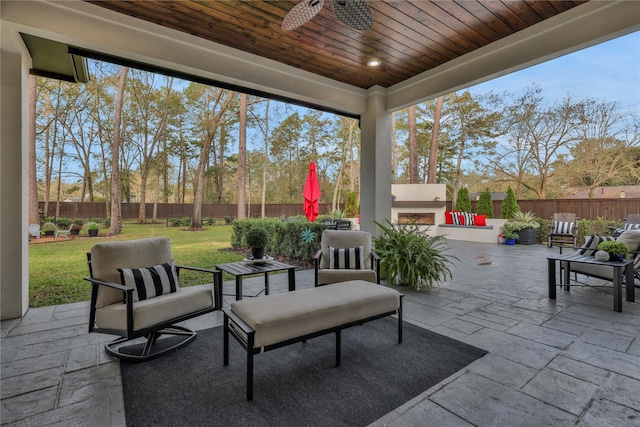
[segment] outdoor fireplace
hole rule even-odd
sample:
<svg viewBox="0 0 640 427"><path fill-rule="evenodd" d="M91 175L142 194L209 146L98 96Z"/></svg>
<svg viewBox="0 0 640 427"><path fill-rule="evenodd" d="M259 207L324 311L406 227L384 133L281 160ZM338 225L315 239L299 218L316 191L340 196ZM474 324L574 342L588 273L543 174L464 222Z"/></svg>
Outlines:
<svg viewBox="0 0 640 427"><path fill-rule="evenodd" d="M446 184L392 184L392 211L391 216L392 222L397 222L400 224L410 224L414 222L422 229L428 229L428 234L432 236L437 236L437 225L445 222L446 194Z"/></svg>

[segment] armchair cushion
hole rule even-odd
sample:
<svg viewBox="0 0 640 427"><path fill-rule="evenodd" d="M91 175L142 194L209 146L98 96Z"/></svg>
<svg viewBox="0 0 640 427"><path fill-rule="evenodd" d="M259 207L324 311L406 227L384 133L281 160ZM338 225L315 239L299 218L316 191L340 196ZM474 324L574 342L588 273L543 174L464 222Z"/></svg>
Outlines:
<svg viewBox="0 0 640 427"><path fill-rule="evenodd" d="M121 275L117 268L144 268L155 265L172 262L174 258L168 238L149 238L131 241L101 243L94 245L91 249L91 259L92 277L106 281L120 283ZM123 300L123 292L109 287L101 286L98 291L96 307L103 307Z"/></svg>
<svg viewBox="0 0 640 427"><path fill-rule="evenodd" d="M355 269L360 270L364 268L364 245L351 248L339 248L329 247L330 258L329 267L331 269Z"/></svg>
<svg viewBox="0 0 640 427"><path fill-rule="evenodd" d="M126 269L117 269L121 274L121 284L134 288L133 297L133 301L141 301L165 294L177 292L179 290L175 264L171 262L146 268Z"/></svg>
<svg viewBox="0 0 640 427"><path fill-rule="evenodd" d="M617 241L625 243L629 248L629 252L637 252L640 248L640 229L630 229L623 232L617 239Z"/></svg>
<svg viewBox="0 0 640 427"><path fill-rule="evenodd" d="M372 265L370 255L372 250L371 237L371 233L360 231L325 230L322 235L321 242L321 246L322 256L320 260L320 269L329 269L330 259L331 261L330 247L337 248L352 248L358 246L364 246L363 259L364 257L364 269L371 269Z"/></svg>
<svg viewBox="0 0 640 427"><path fill-rule="evenodd" d="M552 234L573 234L574 222L566 221L554 221L553 223L553 227Z"/></svg>
<svg viewBox="0 0 640 427"><path fill-rule="evenodd" d="M180 292L141 301L134 304L133 313L133 319L134 331L138 331L187 314L213 307L214 303L214 298L212 290L206 287L195 286L182 288ZM126 304L113 304L96 310L96 323L100 328L127 331Z"/></svg>

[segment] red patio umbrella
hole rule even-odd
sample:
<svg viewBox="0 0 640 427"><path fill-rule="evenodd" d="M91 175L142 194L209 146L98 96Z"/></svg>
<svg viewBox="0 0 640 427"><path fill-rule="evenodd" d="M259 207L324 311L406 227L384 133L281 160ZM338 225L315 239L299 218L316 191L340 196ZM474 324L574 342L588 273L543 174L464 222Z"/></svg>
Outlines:
<svg viewBox="0 0 640 427"><path fill-rule="evenodd" d="M316 166L314 162L311 162L309 166L309 171L303 194L304 198L304 210L307 217L311 222L315 221L319 213L319 199L321 195L316 173Z"/></svg>

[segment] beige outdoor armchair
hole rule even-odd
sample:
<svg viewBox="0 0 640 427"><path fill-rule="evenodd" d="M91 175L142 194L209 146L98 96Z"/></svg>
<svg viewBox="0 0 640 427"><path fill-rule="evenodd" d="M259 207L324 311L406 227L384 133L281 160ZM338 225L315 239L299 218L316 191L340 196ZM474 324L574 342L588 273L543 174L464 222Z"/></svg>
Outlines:
<svg viewBox="0 0 640 427"><path fill-rule="evenodd" d="M352 280L363 280L380 284L380 258L372 248L371 233L360 231L326 230L322 233L321 248L314 257L315 271L315 286L323 285Z"/></svg>
<svg viewBox="0 0 640 427"><path fill-rule="evenodd" d="M175 265L170 242L168 238L151 238L130 241L101 243L93 246L87 255L90 275L85 279L92 283L92 290L89 323L89 331L120 336L105 346L107 353L116 358L137 362L153 359L184 346L197 337L195 332L177 324L186 320L222 308L222 275L220 271ZM179 273L182 268L207 273L213 282L213 289L206 286L179 287ZM147 339L144 344L133 348L130 341L142 337ZM162 335L171 335L177 338L160 339Z"/></svg>

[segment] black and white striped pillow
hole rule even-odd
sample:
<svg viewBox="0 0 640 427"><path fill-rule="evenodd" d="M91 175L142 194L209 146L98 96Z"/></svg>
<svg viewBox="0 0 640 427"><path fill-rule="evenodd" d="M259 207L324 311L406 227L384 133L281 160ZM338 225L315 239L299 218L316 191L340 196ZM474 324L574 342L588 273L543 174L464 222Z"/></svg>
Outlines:
<svg viewBox="0 0 640 427"><path fill-rule="evenodd" d="M571 234L574 226L574 223L570 221L554 221L553 234Z"/></svg>
<svg viewBox="0 0 640 427"><path fill-rule="evenodd" d="M636 223L625 223L623 227L623 231L626 231L634 229L640 229L640 224Z"/></svg>
<svg viewBox="0 0 640 427"><path fill-rule="evenodd" d="M453 224L456 225L463 225L463 222L464 220L460 212L453 212L452 215Z"/></svg>
<svg viewBox="0 0 640 427"><path fill-rule="evenodd" d="M330 255L329 266L330 269L364 269L364 246L358 246L360 247L346 248L339 248L329 247L329 257Z"/></svg>
<svg viewBox="0 0 640 427"><path fill-rule="evenodd" d="M476 215L475 213L471 213L463 212L459 215L461 215L464 222L463 226L464 225L474 225L474 218Z"/></svg>
<svg viewBox="0 0 640 427"><path fill-rule="evenodd" d="M593 236L589 236L586 241L585 245L580 248L579 255L594 256L598 250L597 248L600 243L606 241L612 241L617 240L611 236L599 236L595 235Z"/></svg>
<svg viewBox="0 0 640 427"><path fill-rule="evenodd" d="M174 262L167 263L146 268L128 269L118 269L121 275L121 284L127 286L134 287L133 300L138 301L149 299L165 294L173 293L179 291L178 278Z"/></svg>

